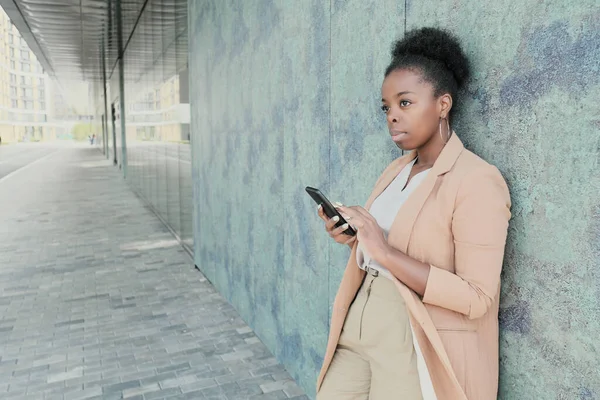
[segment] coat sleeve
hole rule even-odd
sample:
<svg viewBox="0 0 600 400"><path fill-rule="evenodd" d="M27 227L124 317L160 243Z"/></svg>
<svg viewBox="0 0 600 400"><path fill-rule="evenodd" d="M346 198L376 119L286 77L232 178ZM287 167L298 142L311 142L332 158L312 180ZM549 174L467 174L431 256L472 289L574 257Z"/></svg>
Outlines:
<svg viewBox="0 0 600 400"><path fill-rule="evenodd" d="M465 315L472 319L482 317L489 309L498 293L509 220L511 216L510 209L510 196L506 183L497 168L491 165L487 165L465 177L458 190L451 224L455 248L455 271L453 272L431 265L423 302L445 308Z"/></svg>

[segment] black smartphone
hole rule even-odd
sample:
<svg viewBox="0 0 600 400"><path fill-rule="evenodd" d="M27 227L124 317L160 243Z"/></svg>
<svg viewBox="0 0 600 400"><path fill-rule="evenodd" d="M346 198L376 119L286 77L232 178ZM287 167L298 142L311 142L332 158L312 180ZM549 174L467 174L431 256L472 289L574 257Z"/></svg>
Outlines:
<svg viewBox="0 0 600 400"><path fill-rule="evenodd" d="M347 222L326 197L321 193L319 189L307 186L305 190L318 205L322 205L324 213L327 217L331 219L335 216L339 216L339 221L336 223L335 228L343 225ZM347 235L352 236L356 236L356 231L350 226L343 232Z"/></svg>

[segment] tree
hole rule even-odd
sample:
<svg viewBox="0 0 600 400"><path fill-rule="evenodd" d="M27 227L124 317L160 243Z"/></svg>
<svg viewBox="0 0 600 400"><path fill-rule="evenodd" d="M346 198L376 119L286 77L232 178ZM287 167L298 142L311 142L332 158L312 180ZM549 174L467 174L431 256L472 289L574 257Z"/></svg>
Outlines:
<svg viewBox="0 0 600 400"><path fill-rule="evenodd" d="M80 124L75 124L72 129L72 131L73 139L77 141L86 141L92 133L91 130L91 125L87 123L78 123Z"/></svg>

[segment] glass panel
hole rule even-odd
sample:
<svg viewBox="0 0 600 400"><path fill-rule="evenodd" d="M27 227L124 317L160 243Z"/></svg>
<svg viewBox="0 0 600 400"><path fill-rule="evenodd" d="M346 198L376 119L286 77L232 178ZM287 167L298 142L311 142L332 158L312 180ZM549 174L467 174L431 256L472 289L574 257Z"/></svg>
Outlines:
<svg viewBox="0 0 600 400"><path fill-rule="evenodd" d="M151 67L151 75L152 79L151 84L148 88L149 92L151 111L151 122L156 128L157 136L157 140L155 148L156 156L157 198L157 202L155 208L164 220L168 220L167 211L167 193L168 189L166 180L167 158L167 143L166 126L161 114L161 89L163 82L163 50L162 52L163 34L162 5L160 1L156 1L148 3L146 11L150 16L153 28L153 39L151 51L153 55Z"/></svg>
<svg viewBox="0 0 600 400"><path fill-rule="evenodd" d="M174 20L164 20L163 31L163 41L162 45L163 55L163 81L161 87L160 99L163 119L165 125L167 140L166 150L167 170L167 214L169 223L173 230L181 237L181 217L180 196L179 139L177 132L177 125L174 110L177 106L176 98L173 95L175 86L178 82L176 60L175 61L176 49L175 42L176 32ZM174 3L165 3L163 6L163 15L173 15Z"/></svg>
<svg viewBox="0 0 600 400"><path fill-rule="evenodd" d="M187 2L183 0L167 1L156 0L147 3L127 47L125 54L125 86L127 109L127 132L128 180L134 190L138 192L169 225L191 249L193 241L192 223L191 156L189 141L189 110L187 68ZM111 87L118 88L118 80L112 79ZM182 98L181 90L185 92Z"/></svg>
<svg viewBox="0 0 600 400"><path fill-rule="evenodd" d="M192 171L190 137L190 117L188 63L188 38L187 15L187 1L176 0L174 16L175 24L175 59L177 71L177 81L174 89L174 95L178 104L175 114L180 142L179 147L179 183L181 211L180 215L181 221L181 238L185 245L192 249L194 245L193 234L193 209L192 186Z"/></svg>

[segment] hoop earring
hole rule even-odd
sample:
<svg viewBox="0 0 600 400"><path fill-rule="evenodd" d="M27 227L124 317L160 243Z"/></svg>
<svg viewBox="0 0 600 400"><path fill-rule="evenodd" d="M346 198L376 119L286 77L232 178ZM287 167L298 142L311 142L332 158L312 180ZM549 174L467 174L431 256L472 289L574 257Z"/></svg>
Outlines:
<svg viewBox="0 0 600 400"><path fill-rule="evenodd" d="M449 122L448 118L441 118L440 116L439 127L439 134L442 141L445 145L449 140L450 136L450 129ZM447 137L445 141L442 134L442 120L444 119L446 120L447 130Z"/></svg>

